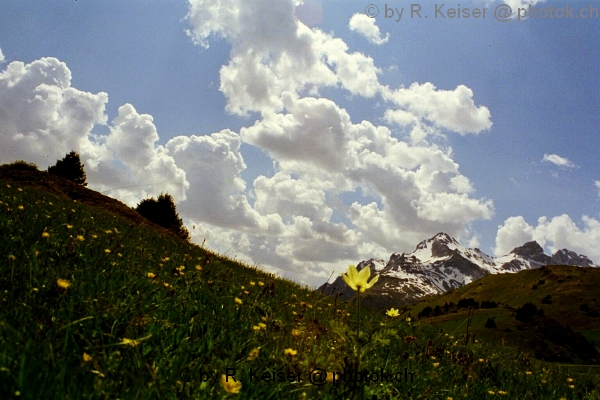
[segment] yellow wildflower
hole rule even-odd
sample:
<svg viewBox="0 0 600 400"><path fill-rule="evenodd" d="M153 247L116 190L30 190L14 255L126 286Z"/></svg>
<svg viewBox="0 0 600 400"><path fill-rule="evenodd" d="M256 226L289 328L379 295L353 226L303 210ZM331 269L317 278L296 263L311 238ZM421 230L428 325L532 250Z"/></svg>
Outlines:
<svg viewBox="0 0 600 400"><path fill-rule="evenodd" d="M387 315L391 317L395 317L399 316L399 310L395 309L396 308L391 308L386 312L386 316Z"/></svg>
<svg viewBox="0 0 600 400"><path fill-rule="evenodd" d="M18 208L18 209L23 210L24 210L24 206L23 205L19 205Z"/></svg>
<svg viewBox="0 0 600 400"><path fill-rule="evenodd" d="M242 300L236 297L235 298L234 300L236 304L241 304L243 303Z"/></svg>
<svg viewBox="0 0 600 400"><path fill-rule="evenodd" d="M171 286L169 283L165 282L163 284L165 288L167 288Z"/></svg>
<svg viewBox="0 0 600 400"><path fill-rule="evenodd" d="M265 324L261 322L261 323L258 324L258 325L261 329L266 330L266 326L267 328L266 324Z"/></svg>
<svg viewBox="0 0 600 400"><path fill-rule="evenodd" d="M286 349L285 348L284 353L285 355L294 356L297 354L297 350L294 350L290 348Z"/></svg>
<svg viewBox="0 0 600 400"><path fill-rule="evenodd" d="M195 268L196 270L201 271L202 271L202 267L200 265L196 265Z"/></svg>
<svg viewBox="0 0 600 400"><path fill-rule="evenodd" d="M573 379L569 377L568 379L567 377L567 382L571 383L571 382L575 381Z"/></svg>
<svg viewBox="0 0 600 400"><path fill-rule="evenodd" d="M137 346L140 342L140 341L132 339L123 338L121 342L118 344L128 345L133 347Z"/></svg>
<svg viewBox="0 0 600 400"><path fill-rule="evenodd" d="M252 361L258 357L259 355L260 350L259 348L255 348L251 350L248 356L248 360L251 361Z"/></svg>
<svg viewBox="0 0 600 400"><path fill-rule="evenodd" d="M268 319L268 317L264 316L260 318L262 319L261 320L264 322L266 322Z"/></svg>
<svg viewBox="0 0 600 400"><path fill-rule="evenodd" d="M80 241L84 241L85 240L83 236L81 235L77 235L76 239Z"/></svg>
<svg viewBox="0 0 600 400"><path fill-rule="evenodd" d="M438 362L434 363L433 364L434 367L438 367L440 363Z"/></svg>
<svg viewBox="0 0 600 400"><path fill-rule="evenodd" d="M59 288L63 289L67 289L71 284L68 280L60 279L59 280L58 278L57 283L59 287Z"/></svg>
<svg viewBox="0 0 600 400"><path fill-rule="evenodd" d="M501 390L499 390L498 393L500 395L507 395L508 393L508 392Z"/></svg>
<svg viewBox="0 0 600 400"><path fill-rule="evenodd" d="M364 267L359 273L355 265L350 265L346 274L342 274L342 277L346 284L352 289L361 293L370 288L378 281L380 275L376 275L369 283L368 281L370 277L371 272L369 267Z"/></svg>
<svg viewBox="0 0 600 400"><path fill-rule="evenodd" d="M86 353L84 351L83 356L83 361L86 362L90 362L92 359L92 357Z"/></svg>
<svg viewBox="0 0 600 400"><path fill-rule="evenodd" d="M525 371L526 375L530 375L533 373L530 371L526 371L526 373Z"/></svg>
<svg viewBox="0 0 600 400"><path fill-rule="evenodd" d="M495 393L494 391L490 390L488 390L488 393L492 395L496 394Z"/></svg>
<svg viewBox="0 0 600 400"><path fill-rule="evenodd" d="M97 237L96 233L95 235L94 233L92 236L93 239L96 239Z"/></svg>
<svg viewBox="0 0 600 400"><path fill-rule="evenodd" d="M406 322L410 323L411 322L411 318L409 317L407 317L406 320Z"/></svg>
<svg viewBox="0 0 600 400"><path fill-rule="evenodd" d="M47 232L43 232L42 235L42 237L46 238L50 237L50 234Z"/></svg>
<svg viewBox="0 0 600 400"><path fill-rule="evenodd" d="M109 249L105 249L105 251L104 249L105 253L109 254L110 252L111 254L111 250Z"/></svg>
<svg viewBox="0 0 600 400"><path fill-rule="evenodd" d="M153 279L157 276L154 273L150 272L149 273L148 271L147 276L149 279Z"/></svg>
<svg viewBox="0 0 600 400"><path fill-rule="evenodd" d="M291 335L296 337L299 336L300 336L301 332L300 330L296 329L292 329L291 334Z"/></svg>
<svg viewBox="0 0 600 400"><path fill-rule="evenodd" d="M258 283L259 286L264 286L264 282L260 281Z"/></svg>
<svg viewBox="0 0 600 400"><path fill-rule="evenodd" d="M235 378L231 377L227 377L223 374L221 377L221 383L224 389L227 393L232 393L237 394L241 391L242 383L235 380Z"/></svg>
<svg viewBox="0 0 600 400"><path fill-rule="evenodd" d="M254 281L250 281L249 283L252 287L253 286L256 284Z"/></svg>
<svg viewBox="0 0 600 400"><path fill-rule="evenodd" d="M256 325L251 328L255 331L259 331L262 329L258 326Z"/></svg>
<svg viewBox="0 0 600 400"><path fill-rule="evenodd" d="M573 385L569 385L569 388L573 389L576 387Z"/></svg>
<svg viewBox="0 0 600 400"><path fill-rule="evenodd" d="M16 257L15 256L11 254L11 255L8 256L9 260L14 261L16 260Z"/></svg>
<svg viewBox="0 0 600 400"><path fill-rule="evenodd" d="M67 229L72 229L73 227L74 226L68 224L66 225Z"/></svg>

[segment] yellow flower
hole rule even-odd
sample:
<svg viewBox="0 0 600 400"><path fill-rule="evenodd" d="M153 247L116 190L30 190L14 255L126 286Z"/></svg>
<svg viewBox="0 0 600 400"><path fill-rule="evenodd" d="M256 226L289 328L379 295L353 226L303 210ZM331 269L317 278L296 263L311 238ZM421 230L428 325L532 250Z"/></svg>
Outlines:
<svg viewBox="0 0 600 400"><path fill-rule="evenodd" d="M346 284L352 289L359 292L363 292L368 289L372 287L379 279L379 275L375 276L369 283L368 280L370 278L371 272L369 267L364 267L359 273L355 265L350 265L346 274L343 274L342 277Z"/></svg>
<svg viewBox="0 0 600 400"><path fill-rule="evenodd" d="M133 347L137 346L140 342L140 341L132 339L123 338L122 340L123 341L118 344L128 345L132 347Z"/></svg>
<svg viewBox="0 0 600 400"><path fill-rule="evenodd" d="M291 334L291 335L296 337L300 335L301 333L301 331L297 329L292 329Z"/></svg>
<svg viewBox="0 0 600 400"><path fill-rule="evenodd" d="M568 379L567 377L567 382L571 383L571 382L575 381L573 379L569 377Z"/></svg>
<svg viewBox="0 0 600 400"><path fill-rule="evenodd" d="M284 353L285 355L294 356L297 354L297 350L294 350L290 348L286 349L285 348Z"/></svg>
<svg viewBox="0 0 600 400"><path fill-rule="evenodd" d="M60 279L59 280L58 278L57 283L59 287L59 288L63 289L67 289L71 284L68 280Z"/></svg>
<svg viewBox="0 0 600 400"><path fill-rule="evenodd" d="M96 233L95 235L94 233L92 236L93 239L96 239L97 237Z"/></svg>
<svg viewBox="0 0 600 400"><path fill-rule="evenodd" d="M171 286L169 283L165 282L163 284L165 288L167 288Z"/></svg>
<svg viewBox="0 0 600 400"><path fill-rule="evenodd" d="M250 281L249 283L252 287L253 286L256 284L254 281Z"/></svg>
<svg viewBox="0 0 600 400"><path fill-rule="evenodd" d="M67 229L72 229L73 227L74 226L68 224L66 225Z"/></svg>
<svg viewBox="0 0 600 400"><path fill-rule="evenodd" d="M201 271L202 271L202 267L200 265L196 265L195 268L196 270Z"/></svg>
<svg viewBox="0 0 600 400"><path fill-rule="evenodd" d="M258 283L259 286L264 286L264 282L260 281Z"/></svg>
<svg viewBox="0 0 600 400"><path fill-rule="evenodd" d="M483 363L485 360L483 359L479 359L479 362Z"/></svg>
<svg viewBox="0 0 600 400"><path fill-rule="evenodd" d="M261 328L260 329L266 330L266 326L267 328L266 324L265 324L261 322L262 323L260 323L257 325Z"/></svg>
<svg viewBox="0 0 600 400"><path fill-rule="evenodd" d="M407 317L406 320L406 322L410 323L411 322L411 318L409 317Z"/></svg>
<svg viewBox="0 0 600 400"><path fill-rule="evenodd" d="M434 363L433 364L434 367L438 367L440 363L438 362Z"/></svg>
<svg viewBox="0 0 600 400"><path fill-rule="evenodd" d="M573 385L569 385L569 388L573 389L576 387Z"/></svg>
<svg viewBox="0 0 600 400"><path fill-rule="evenodd" d="M76 238L78 239L76 240L83 241L85 240L83 236L82 235L78 235Z"/></svg>
<svg viewBox="0 0 600 400"><path fill-rule="evenodd" d="M11 254L11 255L8 256L9 260L14 261L16 260L16 257L15 256Z"/></svg>
<svg viewBox="0 0 600 400"><path fill-rule="evenodd" d="M256 325L251 328L255 331L259 331L261 330L260 326L258 326Z"/></svg>
<svg viewBox="0 0 600 400"><path fill-rule="evenodd" d="M399 316L399 310L392 308L386 312L386 316L387 315L391 317L395 317Z"/></svg>
<svg viewBox="0 0 600 400"><path fill-rule="evenodd" d="M42 235L42 237L46 238L50 237L50 234L47 232L43 232Z"/></svg>
<svg viewBox="0 0 600 400"><path fill-rule="evenodd" d="M262 319L261 320L264 322L266 322L268 319L268 317L264 316L260 318Z"/></svg>
<svg viewBox="0 0 600 400"><path fill-rule="evenodd" d="M243 303L242 300L236 297L235 296L235 300L234 300L236 304L241 304Z"/></svg>
<svg viewBox="0 0 600 400"><path fill-rule="evenodd" d="M24 209L23 205L19 205L18 208L18 209L23 210L24 210Z"/></svg>
<svg viewBox="0 0 600 400"><path fill-rule="evenodd" d="M154 273L150 272L149 273L148 271L147 276L149 279L153 279L157 276Z"/></svg>
<svg viewBox="0 0 600 400"><path fill-rule="evenodd" d="M490 390L488 390L488 393L492 395L496 394L495 393L494 391Z"/></svg>
<svg viewBox="0 0 600 400"><path fill-rule="evenodd" d="M235 378L231 377L227 377L223 374L221 377L221 383L224 389L227 393L232 393L237 394L241 391L242 383L235 380Z"/></svg>
<svg viewBox="0 0 600 400"><path fill-rule="evenodd" d="M90 362L92 359L92 357L86 353L84 351L83 356L83 361L86 362Z"/></svg>
<svg viewBox="0 0 600 400"><path fill-rule="evenodd" d="M110 230L106 230L105 233L108 234L112 233L112 231Z"/></svg>
<svg viewBox="0 0 600 400"><path fill-rule="evenodd" d="M111 250L109 249L105 249L105 251L104 249L105 253L109 254L110 252L111 254Z"/></svg>
<svg viewBox="0 0 600 400"><path fill-rule="evenodd" d="M255 348L251 350L248 356L248 360L251 361L255 359L259 356L260 349L259 348Z"/></svg>
<svg viewBox="0 0 600 400"><path fill-rule="evenodd" d="M525 371L526 375L530 375L533 373L530 371L526 371L526 373Z"/></svg>
<svg viewBox="0 0 600 400"><path fill-rule="evenodd" d="M499 390L498 393L500 395L507 395L508 393L508 392L501 390Z"/></svg>

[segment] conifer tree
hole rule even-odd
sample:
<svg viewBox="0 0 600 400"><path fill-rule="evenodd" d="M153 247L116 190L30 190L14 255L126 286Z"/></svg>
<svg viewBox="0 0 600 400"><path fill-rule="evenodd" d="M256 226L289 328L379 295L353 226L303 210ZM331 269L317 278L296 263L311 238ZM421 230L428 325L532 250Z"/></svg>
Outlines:
<svg viewBox="0 0 600 400"><path fill-rule="evenodd" d="M175 204L171 195L169 194L161 194L158 199L150 198L142 200L136 208L136 211L150 221L171 231L184 240L189 241L190 237L189 231L183 226L182 220L178 215Z"/></svg>
<svg viewBox="0 0 600 400"><path fill-rule="evenodd" d="M81 162L79 154L75 151L71 151L61 160L57 160L56 164L48 168L48 172L51 174L62 177L84 186L87 186L86 175L84 170L84 166Z"/></svg>

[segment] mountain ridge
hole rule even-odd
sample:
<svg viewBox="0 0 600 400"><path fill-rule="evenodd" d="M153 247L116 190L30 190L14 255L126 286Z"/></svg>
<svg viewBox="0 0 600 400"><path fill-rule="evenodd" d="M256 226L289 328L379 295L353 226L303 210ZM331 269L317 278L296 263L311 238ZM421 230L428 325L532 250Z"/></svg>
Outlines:
<svg viewBox="0 0 600 400"><path fill-rule="evenodd" d="M498 257L489 256L477 248L469 248L462 245L454 238L444 232L440 232L432 237L418 243L414 251L410 253L392 253L388 262L374 258L362 261L357 266L358 271L369 266L372 274L380 274L379 282L365 295L366 302L386 306L390 304L411 304L424 296L442 293L456 289L490 274L512 273L554 264L593 267L598 267L588 257L566 249L559 250L551 256L545 254L542 247L535 241L531 241L515 248L508 254ZM340 276L331 284L327 282L320 286L317 290L324 294L335 295L341 300L346 300L354 296L354 292L345 284Z"/></svg>

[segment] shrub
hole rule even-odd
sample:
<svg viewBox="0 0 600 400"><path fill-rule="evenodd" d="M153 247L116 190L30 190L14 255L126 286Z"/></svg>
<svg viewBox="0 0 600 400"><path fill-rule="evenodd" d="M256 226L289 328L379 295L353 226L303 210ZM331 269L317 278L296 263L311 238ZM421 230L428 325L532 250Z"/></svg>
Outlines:
<svg viewBox="0 0 600 400"><path fill-rule="evenodd" d="M422 311L418 313L418 318L424 318L429 316L433 311L431 307L430 306L426 306Z"/></svg>
<svg viewBox="0 0 600 400"><path fill-rule="evenodd" d="M23 160L18 160L8 165L14 170L38 170L38 166L34 163L30 163Z"/></svg>
<svg viewBox="0 0 600 400"><path fill-rule="evenodd" d="M590 310L589 306L587 304L583 304L580 306L580 310L584 312L589 312Z"/></svg>
<svg viewBox="0 0 600 400"><path fill-rule="evenodd" d="M534 304L530 303L526 303L516 311L515 318L516 319L522 322L528 322L532 320L534 316L538 315L543 316L544 314L543 310L538 310Z"/></svg>
<svg viewBox="0 0 600 400"><path fill-rule="evenodd" d="M48 168L48 173L67 179L83 186L87 186L86 178L86 174L84 170L84 165L81 163L79 153L72 151L61 160L57 160L56 164Z"/></svg>
<svg viewBox="0 0 600 400"><path fill-rule="evenodd" d="M497 302L493 301L491 301L483 300L481 303L481 308L497 308L498 306Z"/></svg>
<svg viewBox="0 0 600 400"><path fill-rule="evenodd" d="M172 196L169 194L161 194L157 199L151 198L142 200L135 209L141 215L150 221L174 233L181 238L189 242L190 236L189 232L183 225L182 219L178 215Z"/></svg>
<svg viewBox="0 0 600 400"><path fill-rule="evenodd" d="M457 307L462 307L464 308L473 307L477 309L479 308L479 302L475 301L475 299L473 298L463 298L465 299L460 299L457 304Z"/></svg>
<svg viewBox="0 0 600 400"><path fill-rule="evenodd" d="M485 326L487 328L497 328L497 326L495 322L492 318L488 318L486 323Z"/></svg>

